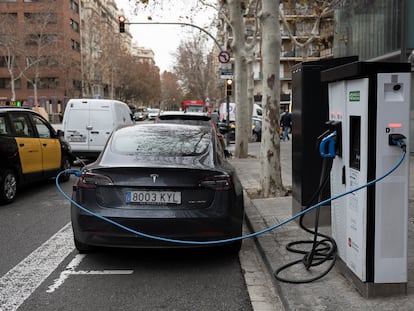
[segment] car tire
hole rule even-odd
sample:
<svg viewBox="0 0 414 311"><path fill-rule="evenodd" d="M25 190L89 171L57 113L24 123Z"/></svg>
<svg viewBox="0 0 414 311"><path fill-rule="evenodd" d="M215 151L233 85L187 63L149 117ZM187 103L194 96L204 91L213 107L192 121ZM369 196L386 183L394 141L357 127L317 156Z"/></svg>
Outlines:
<svg viewBox="0 0 414 311"><path fill-rule="evenodd" d="M251 141L254 142L258 142L259 140L258 134L255 132L253 132L251 137Z"/></svg>
<svg viewBox="0 0 414 311"><path fill-rule="evenodd" d="M61 170L62 171L66 170L71 168L71 163L68 157L64 156L62 159ZM59 177L59 182L65 182L69 181L70 177L70 174L62 173Z"/></svg>
<svg viewBox="0 0 414 311"><path fill-rule="evenodd" d="M75 238L74 237L74 241L75 247L80 254L91 253L89 252L93 251L93 247L87 244L83 243L79 241Z"/></svg>
<svg viewBox="0 0 414 311"><path fill-rule="evenodd" d="M9 169L6 169L1 177L0 192L0 203L3 204L8 204L14 201L16 197L17 193L17 177L15 172Z"/></svg>

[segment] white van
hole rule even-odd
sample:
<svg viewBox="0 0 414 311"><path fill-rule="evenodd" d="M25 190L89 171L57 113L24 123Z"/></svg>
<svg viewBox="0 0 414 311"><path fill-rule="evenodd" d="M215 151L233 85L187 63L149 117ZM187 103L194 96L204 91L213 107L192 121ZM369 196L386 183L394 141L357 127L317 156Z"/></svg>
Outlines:
<svg viewBox="0 0 414 311"><path fill-rule="evenodd" d="M127 104L117 100L101 99L70 99L66 106L63 118L62 125L65 139L70 143L72 149L72 153L79 158L96 158L102 150L109 136L114 128L124 125L133 124L133 119L132 112Z"/></svg>
<svg viewBox="0 0 414 311"><path fill-rule="evenodd" d="M254 103L253 106L252 113L252 117L262 118L262 107L259 105ZM222 103L219 108L220 116L220 121L223 121L227 119L227 105L226 103ZM234 103L229 103L229 117L230 115L229 121L235 121L236 115L236 104Z"/></svg>

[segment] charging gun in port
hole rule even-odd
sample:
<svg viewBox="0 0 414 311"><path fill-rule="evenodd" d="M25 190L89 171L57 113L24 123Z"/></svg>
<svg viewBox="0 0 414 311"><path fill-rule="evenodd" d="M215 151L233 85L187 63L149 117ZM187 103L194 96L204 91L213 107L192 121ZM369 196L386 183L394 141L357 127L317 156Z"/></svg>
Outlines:
<svg viewBox="0 0 414 311"><path fill-rule="evenodd" d="M321 157L325 158L329 158L329 157L333 158L337 155L342 157L342 144L341 139L342 137L341 122L337 121L327 121L326 124L328 128L323 134L318 137L319 149Z"/></svg>
<svg viewBox="0 0 414 311"><path fill-rule="evenodd" d="M406 150L406 144L404 140L406 137L402 134L389 134L389 145L392 146L394 145L399 147L403 149L404 150Z"/></svg>

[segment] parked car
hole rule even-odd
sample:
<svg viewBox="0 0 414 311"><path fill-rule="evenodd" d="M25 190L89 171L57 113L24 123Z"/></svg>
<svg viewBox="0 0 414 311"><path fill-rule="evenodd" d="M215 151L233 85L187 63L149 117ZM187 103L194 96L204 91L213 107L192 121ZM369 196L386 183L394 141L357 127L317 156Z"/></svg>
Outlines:
<svg viewBox="0 0 414 311"><path fill-rule="evenodd" d="M21 186L33 182L50 178L56 177L58 173L66 169L70 169L74 159L69 143L64 140L62 131L56 131L48 121L39 114L30 109L18 108L0 107L0 204L6 204L14 201ZM69 175L64 174L60 175L60 182L69 181Z"/></svg>
<svg viewBox="0 0 414 311"><path fill-rule="evenodd" d="M182 124L193 125L210 126L214 125L209 114L208 113L198 112L200 113L194 112L170 111L162 111L158 116L155 121L157 123L169 123Z"/></svg>
<svg viewBox="0 0 414 311"><path fill-rule="evenodd" d="M147 109L148 108L140 107L136 109L134 113L135 121L142 121L146 120L148 116Z"/></svg>
<svg viewBox="0 0 414 311"><path fill-rule="evenodd" d="M254 142L258 142L261 141L262 131L262 118L254 117L252 119L252 133L250 139L250 141ZM226 122L220 122L219 125L219 130L222 134L226 134L229 135L229 140L231 141L235 141L235 136L236 124L233 120L229 122L229 127L228 127Z"/></svg>
<svg viewBox="0 0 414 311"><path fill-rule="evenodd" d="M252 117L252 132L251 141L253 142L257 142L261 141L262 131L262 118L258 118L254 117L253 119Z"/></svg>
<svg viewBox="0 0 414 311"><path fill-rule="evenodd" d="M67 104L62 122L65 138L71 145L73 154L79 158L96 159L99 154L102 150L109 136L113 129L119 126L128 125L133 123L132 113L129 107L126 103L120 101L107 99L70 99Z"/></svg>
<svg viewBox="0 0 414 311"><path fill-rule="evenodd" d="M160 109L156 108L151 108L147 110L147 114L148 120L155 120L159 114L160 113Z"/></svg>
<svg viewBox="0 0 414 311"><path fill-rule="evenodd" d="M72 196L76 203L96 214L110 219L124 226L148 234L172 239L198 241L206 241L226 239L241 236L244 216L244 207L242 186L235 170L226 159L214 131L211 127L174 124L137 123L114 131L105 148L96 161L85 166L73 189ZM140 236L126 231L96 217L72 204L71 215L75 245L79 252L86 252L96 247L165 247L169 248L182 247L200 247L208 245L195 245L167 242ZM241 240L236 240L222 246L237 252L241 246Z"/></svg>

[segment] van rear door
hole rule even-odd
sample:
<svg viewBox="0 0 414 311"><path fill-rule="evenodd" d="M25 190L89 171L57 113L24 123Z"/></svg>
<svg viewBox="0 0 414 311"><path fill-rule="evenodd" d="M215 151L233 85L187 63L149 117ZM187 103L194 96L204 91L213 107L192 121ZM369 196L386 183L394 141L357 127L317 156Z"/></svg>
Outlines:
<svg viewBox="0 0 414 311"><path fill-rule="evenodd" d="M91 105L90 110L90 118L89 147L89 151L94 152L101 152L111 132L115 125L115 117L113 111L113 106L107 103L100 103L97 105Z"/></svg>
<svg viewBox="0 0 414 311"><path fill-rule="evenodd" d="M89 150L88 141L89 143L89 111L90 103L86 101L76 101L72 102L69 102L67 108L66 107L63 123L64 121L64 131L65 139L69 142L74 153L80 152L84 152Z"/></svg>

